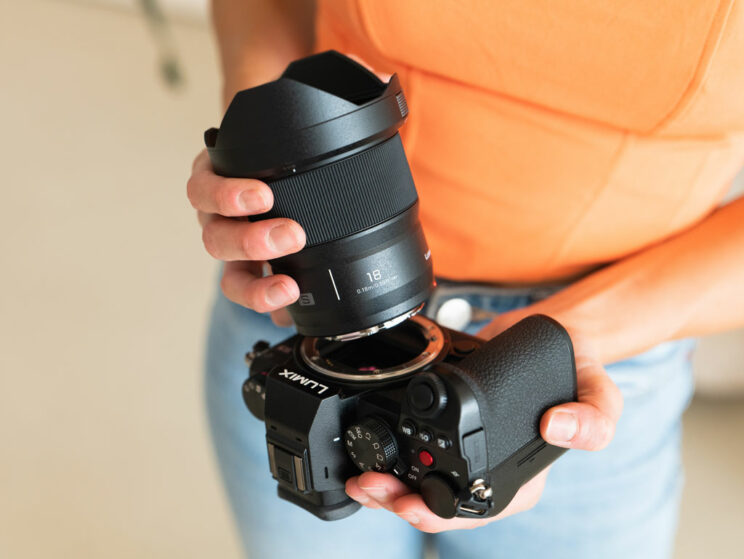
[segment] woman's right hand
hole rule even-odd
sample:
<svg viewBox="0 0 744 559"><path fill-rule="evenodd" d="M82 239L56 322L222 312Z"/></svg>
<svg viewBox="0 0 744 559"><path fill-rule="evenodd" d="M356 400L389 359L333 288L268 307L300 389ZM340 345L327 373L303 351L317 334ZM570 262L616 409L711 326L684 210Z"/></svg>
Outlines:
<svg viewBox="0 0 744 559"><path fill-rule="evenodd" d="M285 307L298 299L299 289L295 281L287 275L264 275L266 261L296 252L304 247L306 240L305 233L298 223L287 218L277 218L253 222L233 218L255 215L269 211L273 205L273 193L265 183L255 179L229 178L219 176L214 173L206 150L203 150L195 159L187 186L187 195L191 204L198 212L198 218L203 230L203 243L208 253L215 258L225 262L221 288L226 297L236 303L259 312L271 312L274 320L278 325L287 326L292 322Z"/></svg>

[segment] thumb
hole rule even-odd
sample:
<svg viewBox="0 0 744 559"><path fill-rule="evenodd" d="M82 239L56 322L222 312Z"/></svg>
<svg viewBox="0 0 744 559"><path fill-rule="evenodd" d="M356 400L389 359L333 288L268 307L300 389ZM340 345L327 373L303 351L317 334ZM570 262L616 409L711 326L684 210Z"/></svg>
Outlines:
<svg viewBox="0 0 744 559"><path fill-rule="evenodd" d="M607 446L614 436L616 424L622 412L623 402L621 393L600 364L592 359L578 357L577 363L578 402L572 402L553 407L542 416L540 427L542 436L549 443L560 447L588 450L599 450Z"/></svg>

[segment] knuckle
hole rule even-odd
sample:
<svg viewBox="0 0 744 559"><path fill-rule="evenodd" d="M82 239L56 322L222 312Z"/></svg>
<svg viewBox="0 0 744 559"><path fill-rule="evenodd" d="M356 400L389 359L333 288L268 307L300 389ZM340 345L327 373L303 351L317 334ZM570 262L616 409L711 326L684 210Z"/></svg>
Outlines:
<svg viewBox="0 0 744 559"><path fill-rule="evenodd" d="M231 183L224 178L221 177L216 180L213 197L216 207L219 213L223 215L230 215L234 213L235 209L235 195L230 186Z"/></svg>
<svg viewBox="0 0 744 559"><path fill-rule="evenodd" d="M215 232L215 228L213 223L207 223L202 230L202 241L207 252L215 258L219 258L219 244Z"/></svg>
<svg viewBox="0 0 744 559"><path fill-rule="evenodd" d="M590 450L602 450L610 443L614 435L615 423L606 416L602 415L595 421L591 427L591 431L588 438L587 445Z"/></svg>
<svg viewBox="0 0 744 559"><path fill-rule="evenodd" d="M241 241L241 250L244 257L250 261L259 260L258 255L259 249L257 241L251 228L247 227L245 232L243 233Z"/></svg>
<svg viewBox="0 0 744 559"><path fill-rule="evenodd" d="M195 175L191 175L187 181L186 186L186 194L188 199L190 203L195 209L199 209L197 206L197 193L196 195L198 185L196 183Z"/></svg>
<svg viewBox="0 0 744 559"><path fill-rule="evenodd" d="M264 298L260 294L260 290L252 289L249 287L246 291L245 295L248 307L259 313L264 313L273 310L271 306L267 304Z"/></svg>
<svg viewBox="0 0 744 559"><path fill-rule="evenodd" d="M221 278L220 281L220 289L227 297L230 290L230 281L229 276L227 273L223 273Z"/></svg>

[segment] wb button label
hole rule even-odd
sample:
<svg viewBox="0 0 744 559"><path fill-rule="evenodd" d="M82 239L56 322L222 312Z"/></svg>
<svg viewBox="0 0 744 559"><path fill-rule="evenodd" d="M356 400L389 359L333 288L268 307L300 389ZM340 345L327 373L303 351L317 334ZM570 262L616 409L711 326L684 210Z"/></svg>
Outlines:
<svg viewBox="0 0 744 559"><path fill-rule="evenodd" d="M301 293L298 301L300 306L310 306L315 305L315 303L314 298L312 293Z"/></svg>

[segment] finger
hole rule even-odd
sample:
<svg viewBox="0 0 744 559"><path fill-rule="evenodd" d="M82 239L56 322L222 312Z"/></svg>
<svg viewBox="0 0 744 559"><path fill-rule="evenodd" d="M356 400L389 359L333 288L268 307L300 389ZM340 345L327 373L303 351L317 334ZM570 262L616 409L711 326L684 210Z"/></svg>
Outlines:
<svg viewBox="0 0 744 559"><path fill-rule="evenodd" d="M299 297L299 290L295 281L287 275L276 275L261 277L252 269L243 262L228 262L225 266L221 283L222 290L226 297L236 303L259 312L266 312L273 311L292 303Z"/></svg>
<svg viewBox="0 0 744 559"><path fill-rule="evenodd" d="M273 202L273 194L270 188L264 183L255 179L235 178L227 178L216 175L212 170L207 156L200 154L195 161L191 177L187 180L187 197L194 208L203 212L219 214L225 216L243 216L261 214L271 209Z"/></svg>
<svg viewBox="0 0 744 559"><path fill-rule="evenodd" d="M382 505L369 496L366 492L359 487L358 482L358 476L347 479L345 486L347 495L364 506L369 508L376 509L382 508Z"/></svg>
<svg viewBox="0 0 744 559"><path fill-rule="evenodd" d="M283 308L278 310L271 313L271 318L275 325L282 327L289 327L294 324L290 314L289 313L286 308Z"/></svg>
<svg viewBox="0 0 744 559"><path fill-rule="evenodd" d="M400 497L411 492L410 488L398 479L389 474L384 474L373 472L365 472L358 477L358 487L369 497L387 509L392 510L393 502Z"/></svg>
<svg viewBox="0 0 744 559"><path fill-rule="evenodd" d="M613 438L616 424L621 414L623 405L622 394L601 365L595 362L579 362L577 364L578 401L556 406L548 410L542 417L540 427L543 438L551 444L562 447L589 450L600 450L608 445Z"/></svg>
<svg viewBox="0 0 744 559"><path fill-rule="evenodd" d="M301 250L305 244L306 238L304 231L298 223L286 218L269 219L255 222L241 221L213 215L203 226L203 241L207 252L215 258L226 261L243 260L267 260L287 255Z"/></svg>

